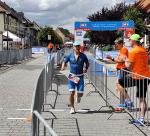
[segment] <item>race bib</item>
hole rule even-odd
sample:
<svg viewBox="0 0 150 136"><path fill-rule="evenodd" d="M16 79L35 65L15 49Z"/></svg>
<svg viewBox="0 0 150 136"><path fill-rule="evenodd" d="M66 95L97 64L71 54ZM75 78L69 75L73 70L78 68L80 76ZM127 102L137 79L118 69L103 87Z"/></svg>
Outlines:
<svg viewBox="0 0 150 136"><path fill-rule="evenodd" d="M80 79L80 78L71 74L69 74L68 79L72 81L77 84L78 84L78 83Z"/></svg>

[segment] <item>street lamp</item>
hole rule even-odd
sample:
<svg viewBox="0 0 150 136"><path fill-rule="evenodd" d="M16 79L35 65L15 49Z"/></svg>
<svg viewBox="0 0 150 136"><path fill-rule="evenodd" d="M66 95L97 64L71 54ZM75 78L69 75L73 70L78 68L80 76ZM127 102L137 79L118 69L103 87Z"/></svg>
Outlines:
<svg viewBox="0 0 150 136"><path fill-rule="evenodd" d="M5 12L7 16L7 22L6 20L7 24L6 22L7 26L7 51L8 49L8 33L9 21L9 16L7 15L10 15L11 11L7 11Z"/></svg>

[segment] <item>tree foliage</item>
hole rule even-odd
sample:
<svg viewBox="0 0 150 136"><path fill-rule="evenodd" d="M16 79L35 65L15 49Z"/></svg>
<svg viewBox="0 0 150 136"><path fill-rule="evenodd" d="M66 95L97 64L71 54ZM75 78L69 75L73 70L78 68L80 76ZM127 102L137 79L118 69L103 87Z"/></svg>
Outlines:
<svg viewBox="0 0 150 136"><path fill-rule="evenodd" d="M70 35L70 34L69 30L65 29L62 28L61 30L63 31L64 35Z"/></svg>
<svg viewBox="0 0 150 136"><path fill-rule="evenodd" d="M88 16L88 19L91 21L118 21L122 20L122 15L127 8L128 7L124 4L126 3L121 3L116 5L110 9L104 7L99 11L97 11L97 12L93 14ZM114 39L116 39L117 35L115 35L115 31L91 31L87 34L90 36L92 42L95 43L108 44L112 44L114 43Z"/></svg>
<svg viewBox="0 0 150 136"><path fill-rule="evenodd" d="M110 45L109 45L102 47L102 50L105 51L109 51L113 50L113 47Z"/></svg>
<svg viewBox="0 0 150 136"><path fill-rule="evenodd" d="M133 20L135 24L135 32L141 35L144 35L146 28L144 21L145 19L148 15L144 10L136 8L133 6L129 6L123 15L123 19L126 20Z"/></svg>
<svg viewBox="0 0 150 136"><path fill-rule="evenodd" d="M143 35L145 31L146 28L144 22L145 18L149 16L149 14L144 11L145 10L135 8L136 6L136 2L135 4L131 6L124 3L120 3L109 9L104 7L99 11L88 16L89 21L114 21L129 20L133 20L135 23L135 32L141 34L139 35ZM89 31L87 35L91 38L91 42L94 43L109 44L113 44L116 38L121 36L121 32L111 31Z"/></svg>
<svg viewBox="0 0 150 136"><path fill-rule="evenodd" d="M46 26L43 28L42 29L39 33L38 35L38 39L40 42L41 43L48 44L49 40L48 39L48 35L51 35L51 40L50 41L54 44L62 44L62 39L53 29L53 28Z"/></svg>

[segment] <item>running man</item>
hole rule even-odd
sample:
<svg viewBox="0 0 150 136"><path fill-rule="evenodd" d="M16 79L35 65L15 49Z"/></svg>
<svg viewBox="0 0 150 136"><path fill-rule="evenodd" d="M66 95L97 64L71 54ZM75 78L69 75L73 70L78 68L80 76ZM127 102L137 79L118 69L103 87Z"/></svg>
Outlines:
<svg viewBox="0 0 150 136"><path fill-rule="evenodd" d="M74 41L73 48L73 52L69 55L64 58L64 62L63 62L61 70L64 70L67 63L69 62L70 64L70 73L68 77L68 85L70 93L70 100L69 98L71 107L70 113L73 114L75 113L74 102L75 89L77 86L77 95L76 99L77 103L80 103L81 97L83 96L84 86L84 73L86 73L88 69L89 65L89 63L86 55L80 52L80 42L76 41L75 43Z"/></svg>

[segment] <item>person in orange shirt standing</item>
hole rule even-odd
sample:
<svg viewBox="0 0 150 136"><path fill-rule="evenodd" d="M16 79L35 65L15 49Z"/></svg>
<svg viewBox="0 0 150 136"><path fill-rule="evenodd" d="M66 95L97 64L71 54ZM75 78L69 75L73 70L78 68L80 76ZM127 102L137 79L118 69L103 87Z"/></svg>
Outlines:
<svg viewBox="0 0 150 136"><path fill-rule="evenodd" d="M121 85L120 87L119 80L120 80L124 79L127 74L128 73L122 70L127 70L125 63L125 60L128 56L128 50L125 46L124 48L124 43L122 39L120 38L116 40L115 43L117 47L117 48L119 51L118 57L116 58L110 57L112 56L107 56L107 59L109 59L115 62L116 63L117 75L117 81L116 85L117 89L120 93L120 101L121 99L120 103L121 102L118 106L117 104L116 110L122 110L122 109L127 107L127 104L125 103L128 103L128 107L131 107L132 105L132 103L126 90L122 89L120 89Z"/></svg>
<svg viewBox="0 0 150 136"><path fill-rule="evenodd" d="M48 45L48 53L51 53L53 49L53 44L50 42Z"/></svg>
<svg viewBox="0 0 150 136"><path fill-rule="evenodd" d="M53 49L53 45L54 46L51 42L48 44L48 48L47 53L48 51L47 58L47 62L49 63L51 59L51 53Z"/></svg>
<svg viewBox="0 0 150 136"><path fill-rule="evenodd" d="M84 51L84 47L85 49L84 44L81 44L80 48L80 52L83 53Z"/></svg>
<svg viewBox="0 0 150 136"><path fill-rule="evenodd" d="M128 59L124 60L126 61L125 63L128 69L133 72L131 76L129 76L123 80L119 80L119 84L122 86L122 90L124 90L124 88L136 86L137 88L136 96L139 98L140 104L140 115L139 119L133 121L133 124L140 125L141 125L141 122L144 123L144 119L147 108L146 98L146 94L148 87L148 86L150 82L146 77L150 77L150 72L148 64L148 54L145 48L140 45L140 35L136 34L134 34L130 37L130 41L132 49L129 53ZM139 76L140 75L142 76ZM142 77L143 76L145 77Z"/></svg>

